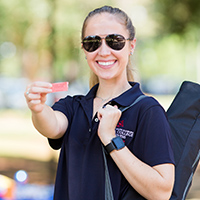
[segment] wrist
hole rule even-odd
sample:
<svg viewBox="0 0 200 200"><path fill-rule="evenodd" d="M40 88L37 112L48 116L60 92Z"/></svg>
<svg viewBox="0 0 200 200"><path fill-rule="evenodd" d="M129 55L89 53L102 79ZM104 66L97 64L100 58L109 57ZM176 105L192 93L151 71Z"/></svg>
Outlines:
<svg viewBox="0 0 200 200"><path fill-rule="evenodd" d="M104 146L105 146L110 143L113 138L116 137L115 132L115 130L109 130L111 131L105 130L104 131L102 130L100 131L98 131L98 135L100 139Z"/></svg>
<svg viewBox="0 0 200 200"><path fill-rule="evenodd" d="M125 147L125 144L123 140L118 136L117 136L113 138L112 138L110 142L106 145L104 147L106 150L109 155L113 150L119 150Z"/></svg>

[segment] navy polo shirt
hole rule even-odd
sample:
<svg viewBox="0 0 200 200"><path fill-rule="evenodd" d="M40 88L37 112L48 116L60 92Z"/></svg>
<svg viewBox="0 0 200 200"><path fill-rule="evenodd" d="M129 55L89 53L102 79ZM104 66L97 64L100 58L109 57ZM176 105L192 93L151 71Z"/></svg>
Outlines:
<svg viewBox="0 0 200 200"><path fill-rule="evenodd" d="M98 85L95 85L86 96L80 95L72 97L68 96L55 103L52 108L63 113L69 119L69 126L63 137L59 139L49 139L50 146L55 149L61 149L58 165L54 196L54 200L105 200L105 170L101 142L97 134L99 121L96 115L93 119L93 99L95 98ZM166 118L165 111L154 98L149 97L142 100L132 107L123 113L116 127L116 135L120 136L125 141L125 145L142 161L151 166L167 163L174 163L171 141L171 134L169 125ZM119 200L123 198L124 193L129 185L124 177L110 156L107 154L107 161L115 200ZM128 106L139 96L143 94L138 83L130 83L133 87L109 102L113 105L116 104L119 106ZM135 190L135 198L144 199Z"/></svg>

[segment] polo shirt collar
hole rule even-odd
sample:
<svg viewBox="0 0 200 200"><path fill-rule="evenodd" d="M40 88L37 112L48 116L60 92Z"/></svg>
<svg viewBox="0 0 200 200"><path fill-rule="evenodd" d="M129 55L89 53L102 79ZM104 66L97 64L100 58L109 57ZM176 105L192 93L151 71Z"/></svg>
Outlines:
<svg viewBox="0 0 200 200"><path fill-rule="evenodd" d="M85 97L86 100L88 100L92 98L94 99L96 95L97 90L99 86L99 84L96 84L96 85L92 87Z"/></svg>
<svg viewBox="0 0 200 200"><path fill-rule="evenodd" d="M140 91L140 87L139 83L133 82L129 82L129 83L132 87L128 90L124 92L124 93L113 99L112 100L113 103L111 104L118 103L116 104L124 107L128 106L133 103L136 99L138 97L143 94L141 90Z"/></svg>

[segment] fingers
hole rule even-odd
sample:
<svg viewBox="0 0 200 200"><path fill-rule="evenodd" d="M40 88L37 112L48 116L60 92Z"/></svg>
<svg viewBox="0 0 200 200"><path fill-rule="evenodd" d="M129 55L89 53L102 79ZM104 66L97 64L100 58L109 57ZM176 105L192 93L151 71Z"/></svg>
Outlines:
<svg viewBox="0 0 200 200"><path fill-rule="evenodd" d="M121 111L119 110L117 105L112 106L108 104L107 105L99 109L98 114L99 119L102 118L102 117L104 114L112 116L110 115L116 115L121 116Z"/></svg>
<svg viewBox="0 0 200 200"><path fill-rule="evenodd" d="M42 111L44 105L46 101L46 96L47 94L52 92L52 88L51 90L52 85L51 83L45 82L35 82L28 85L25 92L24 91L24 95L26 99L28 106L33 112L38 112Z"/></svg>
<svg viewBox="0 0 200 200"><path fill-rule="evenodd" d="M97 114L99 121L100 119L100 124L102 124L106 127L107 125L107 127L111 127L111 126L115 129L116 126L121 116L121 111L119 110L117 106L106 105L104 108L100 108Z"/></svg>
<svg viewBox="0 0 200 200"><path fill-rule="evenodd" d="M121 116L121 112L118 108L117 106L106 105L104 108L100 108L98 112L98 117L100 121L98 129L98 135L100 139L104 145L108 143L114 136L115 138L115 130L118 122Z"/></svg>
<svg viewBox="0 0 200 200"><path fill-rule="evenodd" d="M52 92L52 88L51 90L52 85L51 83L45 82L35 82L30 84L29 84L26 89L25 94L25 96L29 96L29 94L34 94L43 93L47 93L45 94Z"/></svg>

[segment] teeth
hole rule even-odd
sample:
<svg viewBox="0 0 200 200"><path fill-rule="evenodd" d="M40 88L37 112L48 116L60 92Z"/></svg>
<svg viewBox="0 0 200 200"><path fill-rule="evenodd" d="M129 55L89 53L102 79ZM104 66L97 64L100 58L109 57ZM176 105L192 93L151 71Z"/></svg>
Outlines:
<svg viewBox="0 0 200 200"><path fill-rule="evenodd" d="M114 61L109 61L111 62L97 62L101 65L102 65L106 66L114 64Z"/></svg>

